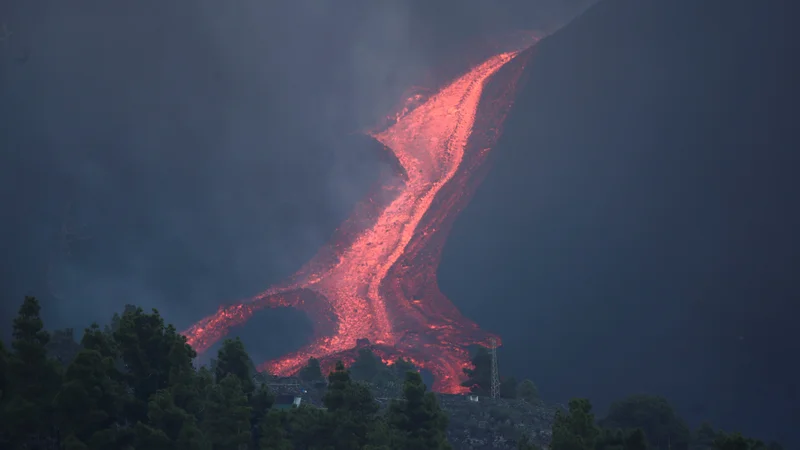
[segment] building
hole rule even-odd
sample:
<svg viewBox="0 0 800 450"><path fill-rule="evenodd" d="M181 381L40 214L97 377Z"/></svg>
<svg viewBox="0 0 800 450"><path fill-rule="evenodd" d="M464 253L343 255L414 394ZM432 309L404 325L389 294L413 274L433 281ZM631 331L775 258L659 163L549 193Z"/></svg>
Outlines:
<svg viewBox="0 0 800 450"><path fill-rule="evenodd" d="M280 410L285 409L290 409L295 407L299 407L302 402L302 397L296 395L286 394L276 395L273 408Z"/></svg>

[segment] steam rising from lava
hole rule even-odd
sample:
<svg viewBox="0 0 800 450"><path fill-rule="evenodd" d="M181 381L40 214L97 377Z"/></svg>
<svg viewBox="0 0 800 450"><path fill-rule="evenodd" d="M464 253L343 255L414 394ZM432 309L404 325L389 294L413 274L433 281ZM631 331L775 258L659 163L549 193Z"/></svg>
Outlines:
<svg viewBox="0 0 800 450"><path fill-rule="evenodd" d="M285 376L295 373L312 357L318 358L326 369L337 360L351 363L358 347L367 344L388 364L402 357L432 372L435 378L434 390L447 393L465 392L460 385L463 369L469 365L468 345L487 345L491 337L462 315L437 287L436 274L443 244L453 219L468 198L482 174L480 170L491 147L499 135L499 128L510 106L515 86L524 64L508 65L509 61L522 59L518 50L494 55L427 99L417 96L408 99L390 127L370 135L394 154L398 164L398 176L359 206L353 216L341 226L327 246L286 282L247 300L223 307L184 332L190 345L202 353L227 334L230 328L246 321L256 310L269 307L293 307L305 311L315 323L315 336L309 345L279 359L265 363L259 369ZM511 73L496 76L504 67Z"/></svg>

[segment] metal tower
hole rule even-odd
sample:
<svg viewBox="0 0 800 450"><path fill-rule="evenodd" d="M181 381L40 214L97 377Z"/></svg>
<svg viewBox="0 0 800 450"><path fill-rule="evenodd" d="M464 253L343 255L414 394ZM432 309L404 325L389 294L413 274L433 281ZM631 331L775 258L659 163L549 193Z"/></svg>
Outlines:
<svg viewBox="0 0 800 450"><path fill-rule="evenodd" d="M491 376L491 398L495 399L499 398L500 383L497 359L497 343L495 338L492 338L490 342L491 342L491 357L492 361Z"/></svg>

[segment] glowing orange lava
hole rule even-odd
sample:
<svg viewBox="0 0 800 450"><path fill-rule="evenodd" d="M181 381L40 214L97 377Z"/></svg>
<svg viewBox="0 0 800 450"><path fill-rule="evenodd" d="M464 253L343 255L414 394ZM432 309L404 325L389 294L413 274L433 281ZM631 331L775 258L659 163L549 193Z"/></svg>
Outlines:
<svg viewBox="0 0 800 450"><path fill-rule="evenodd" d="M227 334L230 328L244 322L258 309L269 307L296 307L310 315L315 324L315 337L306 347L259 367L277 375L288 376L298 371L310 357L319 358L325 369L337 360L351 363L358 347L368 345L388 364L403 356L435 376L434 390L447 393L461 393L462 369L470 365L467 347L474 344L487 345L491 337L462 315L437 287L436 272L443 243L455 215L468 199L489 149L499 135L499 128L510 106L516 81L522 70L522 61L504 77L493 77L512 60L520 60L518 51L498 53L425 100L420 96L411 97L395 118L395 123L384 130L370 134L393 153L399 166L397 175L383 187L382 192L361 204L354 215L337 231L330 244L286 282L245 301L222 307L184 332L190 344L199 352L203 352Z"/></svg>

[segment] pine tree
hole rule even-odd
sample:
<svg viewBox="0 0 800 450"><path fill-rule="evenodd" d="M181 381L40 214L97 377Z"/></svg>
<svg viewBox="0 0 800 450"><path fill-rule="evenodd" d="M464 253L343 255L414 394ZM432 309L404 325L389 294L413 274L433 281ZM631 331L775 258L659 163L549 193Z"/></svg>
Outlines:
<svg viewBox="0 0 800 450"><path fill-rule="evenodd" d="M211 390L202 427L206 436L213 445L214 450L239 450L247 447L251 440L251 428L250 421L251 409L248 405L247 398L243 391L239 378L230 373L216 385Z"/></svg>
<svg viewBox="0 0 800 450"><path fill-rule="evenodd" d="M648 446L647 440L644 432L640 429L636 429L626 435L624 442L624 450L647 450Z"/></svg>
<svg viewBox="0 0 800 450"><path fill-rule="evenodd" d="M156 309L150 314L145 314L141 308L127 310L122 316L117 329L113 335L125 368L127 381L134 393L134 400L127 411L131 422L145 421L150 397L158 391L170 387L170 379L176 373L185 373L193 368L192 363L197 353L186 342L185 337L178 334L173 325L166 325Z"/></svg>
<svg viewBox="0 0 800 450"><path fill-rule="evenodd" d="M97 324L93 323L90 327L86 329L80 343L80 346L85 349L94 350L98 352L105 358L109 358L114 360L118 360L120 355L119 354L118 349L112 335L102 332Z"/></svg>
<svg viewBox="0 0 800 450"><path fill-rule="evenodd" d="M518 385L517 381L515 377L509 377L502 380L500 386L499 392L501 398L513 399L517 397L517 393Z"/></svg>
<svg viewBox="0 0 800 450"><path fill-rule="evenodd" d="M10 355L6 349L4 344L0 339L0 405L2 405L4 398L8 398L9 392L8 388L9 386L9 375L8 377L9 363Z"/></svg>
<svg viewBox="0 0 800 450"><path fill-rule="evenodd" d="M324 380L319 361L315 358L311 357L308 361L308 364L304 367L298 372L298 377L302 380L308 382L320 381Z"/></svg>
<svg viewBox="0 0 800 450"><path fill-rule="evenodd" d="M751 450L750 442L739 433L732 434L719 436L714 442L714 450Z"/></svg>
<svg viewBox="0 0 800 450"><path fill-rule="evenodd" d="M362 348L358 350L358 356L349 369L351 377L355 380L371 382L378 376L382 368L382 362L373 352L370 348Z"/></svg>
<svg viewBox="0 0 800 450"><path fill-rule="evenodd" d="M524 379L517 387L517 396L522 399L531 404L533 404L539 401L539 394L538 389L534 383L529 379Z"/></svg>
<svg viewBox="0 0 800 450"><path fill-rule="evenodd" d="M411 371L418 372L417 368L413 364L410 360L402 358L397 359L392 366L395 373L401 380L405 380L406 373Z"/></svg>
<svg viewBox="0 0 800 450"><path fill-rule="evenodd" d="M245 393L249 395L254 390L254 385L252 377L254 370L252 369L253 365L241 339L237 337L236 339L225 339L218 353L215 368L215 379L218 384L229 374L236 376L239 380Z"/></svg>
<svg viewBox="0 0 800 450"><path fill-rule="evenodd" d="M176 449L195 450L210 450L210 445L198 426L194 416L175 404L175 400L170 390L161 390L152 396L148 406L148 427L137 442L137 447L145 445L150 441L157 445L163 445L167 442Z"/></svg>
<svg viewBox="0 0 800 450"><path fill-rule="evenodd" d="M213 374L209 368L204 366L197 369L194 379L194 388L197 395L194 400L196 403L190 410L195 416L201 424L203 423L208 409L207 407L209 403L215 388L214 378Z"/></svg>
<svg viewBox="0 0 800 450"><path fill-rule="evenodd" d="M435 450L451 448L446 439L447 417L439 406L436 396L431 392L426 392L426 387L419 373L415 372L407 372L403 390L404 396L403 400L393 401L387 413L387 422L393 434L391 445L392 449L409 450Z"/></svg>
<svg viewBox="0 0 800 450"><path fill-rule="evenodd" d="M249 401L249 405L251 409L252 443L255 449L261 440L262 425L264 418L268 413L275 399L267 384L261 384L251 395Z"/></svg>
<svg viewBox="0 0 800 450"><path fill-rule="evenodd" d="M169 391L176 406L196 417L199 415L203 408L203 397L201 395L205 381L199 377L204 373L196 371L191 364L186 364L186 358L187 356L184 336L180 336L175 339L168 358L171 363L168 378Z"/></svg>
<svg viewBox="0 0 800 450"><path fill-rule="evenodd" d="M325 434L336 449L361 449L366 445L369 432L379 408L370 391L365 385L352 382L349 371L338 361L334 371L330 373L328 389L322 401L327 409L327 419L323 425Z"/></svg>
<svg viewBox="0 0 800 450"><path fill-rule="evenodd" d="M687 450L691 437L691 430L675 411L665 398L652 395L633 395L612 403L605 418L597 421L602 428L617 429L633 429L640 428L645 433L653 447L663 450Z"/></svg>
<svg viewBox="0 0 800 450"><path fill-rule="evenodd" d="M768 445L761 441L745 437L738 433L731 434L721 434L714 440L713 447L714 450L780 450L782 446L773 442Z"/></svg>
<svg viewBox="0 0 800 450"><path fill-rule="evenodd" d="M2 341L0 339L0 448L9 448L10 444L9 440L10 436L10 428L4 419L7 401L10 396L9 385L9 366L11 356L6 349Z"/></svg>
<svg viewBox="0 0 800 450"><path fill-rule="evenodd" d="M123 407L122 388L109 374L113 368L113 360L103 357L98 351L90 349L82 349L66 369L62 387L55 399L58 421L62 434L74 437L70 440L88 444L96 433L109 429L119 421Z"/></svg>
<svg viewBox="0 0 800 450"><path fill-rule="evenodd" d="M75 341L73 328L64 328L66 329L56 330L51 333L50 339L46 347L49 357L55 360L63 366L68 366L81 349L80 344Z"/></svg>
<svg viewBox="0 0 800 450"><path fill-rule="evenodd" d="M472 360L472 368L467 368L463 369L468 379L461 385L469 388L471 392L478 395L488 395L491 387L491 372L492 360L489 351L484 347L478 347L477 351Z"/></svg>
<svg viewBox="0 0 800 450"><path fill-rule="evenodd" d="M146 424L142 422L138 422L134 427L135 441L135 449L160 450L174 450L174 442L167 436L165 432L155 427Z"/></svg>
<svg viewBox="0 0 800 450"><path fill-rule="evenodd" d="M34 297L26 297L13 323L12 356L9 360L9 399L5 405L2 421L7 426L9 438L12 446L31 440L38 442L52 438L54 419L53 400L60 387L60 376L56 363L48 358L46 347L49 341L49 335L44 329L40 314L40 305Z"/></svg>
<svg viewBox="0 0 800 450"><path fill-rule="evenodd" d="M595 425L594 416L591 412L592 407L589 401L585 399L574 399L569 401L569 411L566 415L560 411L557 412L552 429L553 436L552 441L550 446L551 450L589 450L594 447L595 439L598 437L599 431Z"/></svg>
<svg viewBox="0 0 800 450"><path fill-rule="evenodd" d="M601 429L599 433L595 438L593 449L596 450L647 450L648 446L644 433L641 429L627 430L629 431Z"/></svg>
<svg viewBox="0 0 800 450"><path fill-rule="evenodd" d="M259 448L263 450L292 450L294 447L287 431L289 427L290 415L283 411L272 411L265 415L260 423L259 430ZM313 430L306 429L303 436L312 436ZM314 448L306 443L307 445L298 448Z"/></svg>

